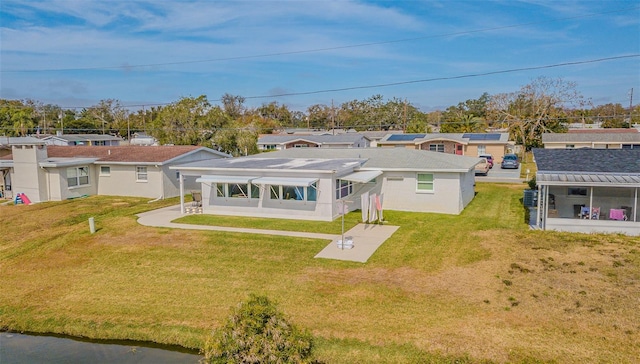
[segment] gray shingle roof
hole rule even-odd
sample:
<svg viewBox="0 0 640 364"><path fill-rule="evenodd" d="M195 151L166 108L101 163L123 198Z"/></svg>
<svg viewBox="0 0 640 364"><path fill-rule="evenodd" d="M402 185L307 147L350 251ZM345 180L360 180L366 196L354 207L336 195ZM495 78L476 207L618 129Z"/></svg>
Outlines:
<svg viewBox="0 0 640 364"><path fill-rule="evenodd" d="M293 148L284 150L266 153L247 157L248 158L310 158L333 159L349 158L368 159L361 169L403 170L436 171L451 171L464 172L474 167L479 162L479 158L404 148L333 148L329 149L319 148Z"/></svg>
<svg viewBox="0 0 640 364"><path fill-rule="evenodd" d="M288 143L300 140L311 141L320 144L328 144L339 143L352 144L360 140L364 137L362 134L354 133L343 133L345 134L329 135L271 135L271 134L260 136L258 140L258 144L279 144Z"/></svg>
<svg viewBox="0 0 640 364"><path fill-rule="evenodd" d="M575 143L586 142L609 143L640 143L640 133L620 132L615 133L544 133L542 136L542 140L543 144L548 143Z"/></svg>
<svg viewBox="0 0 640 364"><path fill-rule="evenodd" d="M640 149L588 149L534 149L533 152L538 171L571 172L600 173L621 173L640 174Z"/></svg>

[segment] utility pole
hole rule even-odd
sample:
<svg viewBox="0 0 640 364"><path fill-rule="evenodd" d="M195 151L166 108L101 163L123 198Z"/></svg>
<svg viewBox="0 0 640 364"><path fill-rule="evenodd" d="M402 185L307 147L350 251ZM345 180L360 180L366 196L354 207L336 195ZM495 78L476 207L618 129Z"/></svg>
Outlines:
<svg viewBox="0 0 640 364"><path fill-rule="evenodd" d="M403 132L406 133L407 115L407 102L405 97L404 108L404 119L403 128Z"/></svg>
<svg viewBox="0 0 640 364"><path fill-rule="evenodd" d="M335 126L334 109L334 102L332 98L331 116L332 132L333 135L335 135Z"/></svg>
<svg viewBox="0 0 640 364"><path fill-rule="evenodd" d="M633 107L632 108L633 102L633 88L631 88L630 93L630 98L629 115L629 125L630 129L632 127L632 123Z"/></svg>

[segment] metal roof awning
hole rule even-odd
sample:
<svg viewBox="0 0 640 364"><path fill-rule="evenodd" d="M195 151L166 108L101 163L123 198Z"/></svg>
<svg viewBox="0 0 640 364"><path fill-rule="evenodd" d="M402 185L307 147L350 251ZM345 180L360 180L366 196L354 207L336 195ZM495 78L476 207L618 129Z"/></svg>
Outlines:
<svg viewBox="0 0 640 364"><path fill-rule="evenodd" d="M214 175L202 175L201 177L196 179L196 182L215 183L221 183L242 184L246 184L259 177L251 176L236 176Z"/></svg>
<svg viewBox="0 0 640 364"><path fill-rule="evenodd" d="M582 186L625 187L640 187L640 175L636 174L595 173L565 173L567 172L538 171L536 175L536 182L540 185L552 185Z"/></svg>
<svg viewBox="0 0 640 364"><path fill-rule="evenodd" d="M318 181L318 178L306 178L284 177L261 177L252 180L251 183L255 184L266 185L279 185L301 187L307 187Z"/></svg>
<svg viewBox="0 0 640 364"><path fill-rule="evenodd" d="M384 172L377 170L372 170L370 171L361 171L355 172L345 176L339 177L340 180L344 180L359 183L366 183L379 176Z"/></svg>

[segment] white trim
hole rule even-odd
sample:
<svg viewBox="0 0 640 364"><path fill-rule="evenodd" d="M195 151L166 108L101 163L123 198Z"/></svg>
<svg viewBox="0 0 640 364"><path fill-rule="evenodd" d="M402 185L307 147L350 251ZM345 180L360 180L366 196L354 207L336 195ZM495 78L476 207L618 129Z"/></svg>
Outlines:
<svg viewBox="0 0 640 364"><path fill-rule="evenodd" d="M203 183L218 183L239 184L246 184L259 177L251 176L235 176L213 175L202 175L201 177L196 179L195 182Z"/></svg>
<svg viewBox="0 0 640 364"><path fill-rule="evenodd" d="M251 183L253 184L268 185L279 185L299 187L308 187L319 180L318 178L305 178L283 177L261 177L252 180Z"/></svg>
<svg viewBox="0 0 640 364"><path fill-rule="evenodd" d="M372 170L370 171L361 171L355 172L345 176L339 177L337 179L349 181L359 183L366 183L379 176L383 174L383 172L379 170Z"/></svg>

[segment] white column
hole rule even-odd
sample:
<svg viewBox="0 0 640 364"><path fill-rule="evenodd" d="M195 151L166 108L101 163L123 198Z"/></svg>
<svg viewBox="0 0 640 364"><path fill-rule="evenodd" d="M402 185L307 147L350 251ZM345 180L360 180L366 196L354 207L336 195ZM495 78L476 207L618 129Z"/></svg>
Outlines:
<svg viewBox="0 0 640 364"><path fill-rule="evenodd" d="M588 219L590 219L592 218L593 210L593 187L590 187L590 191L589 206L589 212Z"/></svg>
<svg viewBox="0 0 640 364"><path fill-rule="evenodd" d="M180 206L181 214L184 214L185 212L184 197L184 177L182 173L180 171L179 174L179 184L180 202Z"/></svg>
<svg viewBox="0 0 640 364"><path fill-rule="evenodd" d="M543 187L540 185L538 185L538 197L537 201L536 220L536 225L538 228L542 228L542 224L540 220L541 216L540 214L541 212L541 201L543 197L542 195L542 191Z"/></svg>
<svg viewBox="0 0 640 364"><path fill-rule="evenodd" d="M637 222L637 216L638 198L638 189L636 186L635 191L634 206L633 210L634 220L632 221Z"/></svg>

